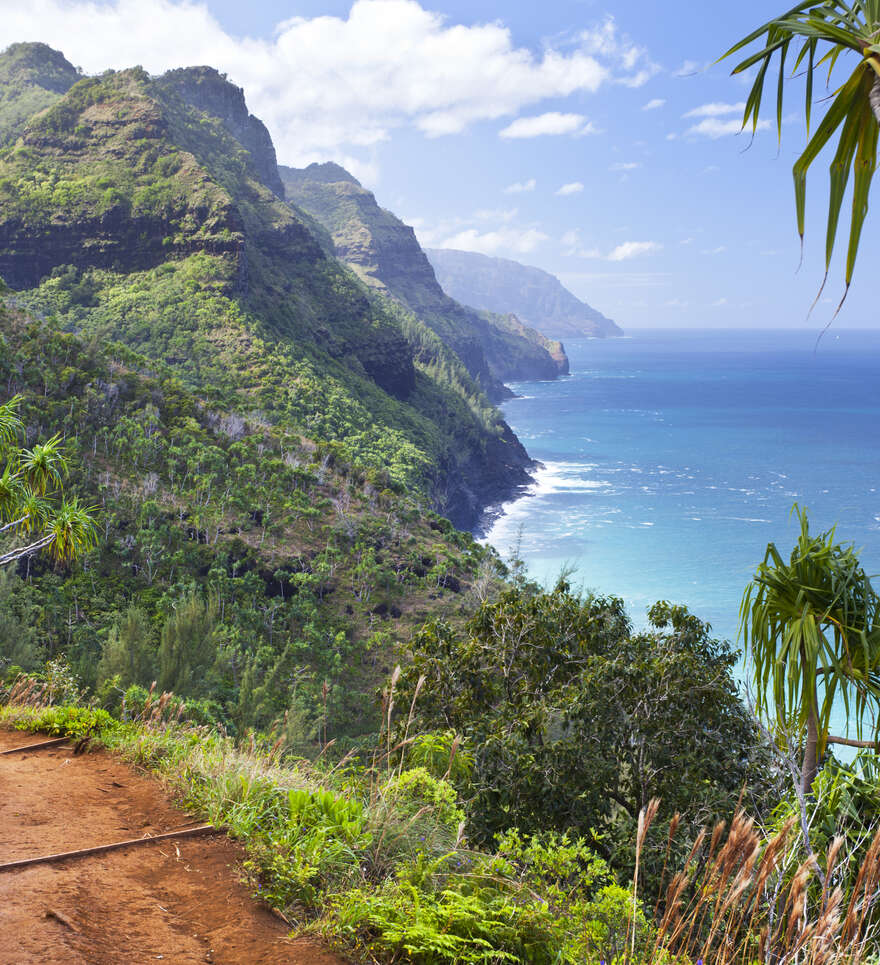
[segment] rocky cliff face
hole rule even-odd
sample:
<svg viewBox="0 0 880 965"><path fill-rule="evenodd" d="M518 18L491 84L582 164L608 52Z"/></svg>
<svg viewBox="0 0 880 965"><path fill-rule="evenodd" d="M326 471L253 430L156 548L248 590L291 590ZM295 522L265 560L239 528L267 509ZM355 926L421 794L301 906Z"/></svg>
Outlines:
<svg viewBox="0 0 880 965"><path fill-rule="evenodd" d="M549 378L568 375L570 371L569 362L562 341L551 339L534 329L524 324L516 315L511 313L504 315L488 312L481 312L494 326L542 347L552 361L554 367ZM527 380L530 375L520 375L517 380Z"/></svg>
<svg viewBox="0 0 880 965"><path fill-rule="evenodd" d="M536 268L505 259L491 257L471 252L442 249L428 249L427 254L442 288L453 297L478 308L498 313L513 313L525 324L555 338L566 338L584 336L601 337L617 336L624 334L615 323L565 289L555 276Z"/></svg>
<svg viewBox="0 0 880 965"><path fill-rule="evenodd" d="M284 189L279 176L275 149L268 131L263 122L248 112L243 90L229 82L225 75L210 67L192 67L168 71L158 81L161 88L179 95L188 105L209 116L220 120L232 136L249 154L249 163L257 178L277 195L283 197Z"/></svg>
<svg viewBox="0 0 880 965"><path fill-rule="evenodd" d="M359 281L328 251L330 243L311 217L283 200L273 146L263 125L249 114L242 92L211 68L190 68L153 79L139 68L82 78L56 51L27 44L24 73L20 48L0 55L0 103L19 105L36 89L41 109L17 123L10 147L0 151L0 276L18 290L21 302L41 313L51 313L69 330L116 340L169 365L195 390L224 397L321 445L338 446L357 466L384 469L394 481L420 489L459 526L473 526L485 504L505 497L527 480L528 455L496 411L491 407L430 329Z"/></svg>
<svg viewBox="0 0 880 965"><path fill-rule="evenodd" d="M481 315L444 294L412 228L378 205L373 194L362 187L357 180L337 164L314 164L302 170L281 167L281 175L289 199L313 217L330 233L336 255L353 268L368 286L391 295L411 310L452 349L491 398L500 399L509 395L501 383L510 380L554 378L567 365L561 345L556 347L557 359L553 358L539 334L504 323L497 325L491 315Z"/></svg>

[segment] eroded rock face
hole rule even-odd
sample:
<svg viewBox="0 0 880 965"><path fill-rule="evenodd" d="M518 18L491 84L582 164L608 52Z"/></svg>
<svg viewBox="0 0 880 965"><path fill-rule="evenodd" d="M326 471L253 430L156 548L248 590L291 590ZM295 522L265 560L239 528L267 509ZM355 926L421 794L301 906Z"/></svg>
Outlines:
<svg viewBox="0 0 880 965"><path fill-rule="evenodd" d="M249 112L246 105L244 91L227 80L225 76L212 67L203 66L177 69L166 72L157 82L163 88L174 91L189 105L206 114L221 120L229 132L250 154L250 162L257 177L279 197L284 197L284 189L279 176L275 149L268 131L263 122Z"/></svg>
<svg viewBox="0 0 880 965"><path fill-rule="evenodd" d="M461 360L471 376L495 402L511 395L502 383L509 380L553 379L561 372L560 364L549 352L542 336L523 326L510 325L458 303L442 291L432 267L410 226L379 206L373 194L362 187L356 179L336 163L313 164L304 169L280 168L288 199L311 215L330 233L336 256L351 266L368 285L399 300L436 333ZM557 358L565 352L557 346Z"/></svg>
<svg viewBox="0 0 880 965"><path fill-rule="evenodd" d="M427 255L444 290L457 299L478 308L497 313L513 313L524 323L553 338L618 336L624 334L615 323L568 291L556 277L540 269L509 260L469 252L444 249L428 249Z"/></svg>
<svg viewBox="0 0 880 965"><path fill-rule="evenodd" d="M200 391L223 369L250 394L266 390L266 405L283 407L298 379L315 382L314 394L340 407L342 432L393 433L397 452L409 444L425 467L420 487L461 527L475 526L486 504L508 498L527 479L531 461L521 444L479 392L461 362L501 395L505 390L486 356L485 327L469 330L444 308L478 317L444 296L411 230L389 215L375 233L349 239L353 265L363 285L335 257L326 231L315 218L284 201L274 149L264 126L248 112L243 93L212 68L188 68L155 79L139 68L84 78L54 57L49 75L60 91L38 87L39 110L19 123L12 146L0 153L0 274L39 312L57 312L62 325L89 335L101 331L174 368ZM324 165L306 181L349 190L356 203L381 212L373 198L340 168ZM424 323L386 286L381 273L434 316ZM0 53L0 111L3 79L10 60ZM442 330L462 359L455 357L436 333ZM308 426L310 413L296 410L294 416ZM347 421L346 403L355 414Z"/></svg>

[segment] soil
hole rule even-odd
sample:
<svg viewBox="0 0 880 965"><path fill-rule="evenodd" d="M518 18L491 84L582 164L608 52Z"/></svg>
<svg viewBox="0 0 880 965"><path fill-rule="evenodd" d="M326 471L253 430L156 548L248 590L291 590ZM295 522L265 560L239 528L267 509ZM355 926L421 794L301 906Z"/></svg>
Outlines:
<svg viewBox="0 0 880 965"><path fill-rule="evenodd" d="M245 857L243 849L224 835L179 839L102 854L0 872L0 965L138 965L158 961L180 965L207 963L214 965L343 965L340 959L311 942L288 938L289 927L269 909L253 899L237 871ZM28 753L0 756L0 863L96 846L198 825L202 822L174 806L158 782L101 751L76 755L70 743ZM0 751L41 742L48 737L0 730Z"/></svg>

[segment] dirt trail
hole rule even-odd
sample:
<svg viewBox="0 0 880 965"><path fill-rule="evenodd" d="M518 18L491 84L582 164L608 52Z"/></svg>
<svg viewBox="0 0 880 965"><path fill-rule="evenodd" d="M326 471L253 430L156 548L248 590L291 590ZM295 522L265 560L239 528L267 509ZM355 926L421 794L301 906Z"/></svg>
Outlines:
<svg viewBox="0 0 880 965"><path fill-rule="evenodd" d="M224 836L175 840L94 856L0 872L0 965L137 965L157 961L182 965L207 962L216 965L343 965L340 960L312 943L287 939L288 928L266 908L254 901L235 873L245 854L241 848ZM28 753L0 756L0 862L80 849L177 829L200 823L172 805L156 780L137 772L103 752L75 756L69 744ZM0 751L35 743L47 738L0 729Z"/></svg>

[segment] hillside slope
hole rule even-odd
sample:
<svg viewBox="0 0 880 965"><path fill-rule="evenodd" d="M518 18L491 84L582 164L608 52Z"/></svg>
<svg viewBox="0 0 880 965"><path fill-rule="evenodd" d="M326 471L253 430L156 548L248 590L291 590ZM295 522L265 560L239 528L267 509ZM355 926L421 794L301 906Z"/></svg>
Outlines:
<svg viewBox="0 0 880 965"><path fill-rule="evenodd" d="M498 313L513 313L524 323L554 338L619 336L623 333L615 323L568 291L556 277L540 269L509 260L475 253L448 249L427 249L426 254L444 291L458 300L481 309Z"/></svg>
<svg viewBox="0 0 880 965"><path fill-rule="evenodd" d="M17 573L0 572L0 679L13 664L30 670L63 653L84 684L115 704L130 683L146 687L155 679L184 698L202 701L197 714L235 730L268 727L290 713L289 734L294 743L308 741L320 713L331 737L361 733L374 725L374 691L394 664L396 647L430 616L461 622L477 605L471 587L494 579L500 568L492 552L429 511L422 496L409 494L384 471L357 467L334 442L316 443L288 425L271 425L262 414L237 411L233 396L192 393L177 378L179 368L147 360L120 344L66 333L19 310L9 294L0 299L0 380L5 398L20 393L29 445L60 432L72 465L65 489L96 509L101 542L79 568L54 568L40 556L20 561ZM193 675L165 682L160 650L174 632L194 654ZM138 656L134 663L113 657L113 648L124 641Z"/></svg>
<svg viewBox="0 0 880 965"><path fill-rule="evenodd" d="M18 43L10 46L0 57L0 146L14 139L32 115L52 105L80 79L81 74L58 52L41 43Z"/></svg>
<svg viewBox="0 0 880 965"><path fill-rule="evenodd" d="M435 334L417 319L403 316L327 252L310 219L282 200L273 146L264 126L248 113L242 92L210 67L176 70L154 79L138 68L79 79L65 92L52 91L48 107L17 127L17 137L0 152L0 277L20 292L20 303L41 314L54 316L64 329L99 339L113 338L172 367L190 388L222 398L231 409L341 445L347 459L365 469L385 470L395 482L419 490L460 527L474 526L486 504L497 501L527 480L528 456L509 428L455 359L441 359ZM13 65L27 53L30 74L60 72L62 89L77 72L44 45L19 45L0 56L0 94L8 101L28 86Z"/></svg>
<svg viewBox="0 0 880 965"><path fill-rule="evenodd" d="M494 400L506 396L500 382L527 379L549 379L568 372L568 362L562 346L521 325L467 308L443 292L434 273L411 228L378 204L374 196L339 165L330 163L309 165L306 169L280 168L287 198L317 220L329 232L336 256L353 268L367 285L398 300L431 329L463 360L468 370Z"/></svg>

